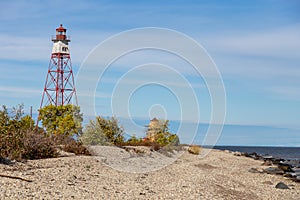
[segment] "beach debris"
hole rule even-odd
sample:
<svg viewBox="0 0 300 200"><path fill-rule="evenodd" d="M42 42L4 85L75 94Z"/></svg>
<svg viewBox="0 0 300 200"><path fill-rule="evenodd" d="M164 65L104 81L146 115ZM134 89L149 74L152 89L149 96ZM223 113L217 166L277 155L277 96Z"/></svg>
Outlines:
<svg viewBox="0 0 300 200"><path fill-rule="evenodd" d="M279 182L275 187L275 188L280 189L290 189L285 183L281 182Z"/></svg>
<svg viewBox="0 0 300 200"><path fill-rule="evenodd" d="M21 177L8 175L2 174L0 174L0 177L10 178L13 179L17 179L28 182L34 182L32 180L26 179Z"/></svg>

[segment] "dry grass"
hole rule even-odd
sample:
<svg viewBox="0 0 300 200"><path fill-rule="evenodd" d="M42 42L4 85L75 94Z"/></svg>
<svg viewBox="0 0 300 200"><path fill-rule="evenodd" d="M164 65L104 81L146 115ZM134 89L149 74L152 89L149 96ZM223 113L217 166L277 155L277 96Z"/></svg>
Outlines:
<svg viewBox="0 0 300 200"><path fill-rule="evenodd" d="M201 147L198 145L192 145L188 148L188 152L192 154L199 155L201 150Z"/></svg>

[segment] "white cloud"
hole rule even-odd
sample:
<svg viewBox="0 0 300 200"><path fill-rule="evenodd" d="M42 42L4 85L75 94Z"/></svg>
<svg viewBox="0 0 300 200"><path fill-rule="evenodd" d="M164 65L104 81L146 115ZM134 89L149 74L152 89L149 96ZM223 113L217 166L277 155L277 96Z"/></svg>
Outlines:
<svg viewBox="0 0 300 200"><path fill-rule="evenodd" d="M292 26L279 28L272 30L267 30L251 32L238 32L238 34L233 32L232 34L228 33L221 36L214 35L206 40L208 47L215 51L223 53L227 55L230 53L239 56L268 56L280 58L299 58L300 54L300 25L298 24Z"/></svg>
<svg viewBox="0 0 300 200"><path fill-rule="evenodd" d="M51 50L52 47L46 42L51 41L44 38L32 37L23 37L15 36L4 34L0 34L0 59L4 59L19 60L19 61L26 60L42 60L49 59Z"/></svg>
<svg viewBox="0 0 300 200"><path fill-rule="evenodd" d="M42 90L32 88L20 87L2 86L0 86L0 96L2 96L9 97L7 96L14 97L26 97L41 96Z"/></svg>

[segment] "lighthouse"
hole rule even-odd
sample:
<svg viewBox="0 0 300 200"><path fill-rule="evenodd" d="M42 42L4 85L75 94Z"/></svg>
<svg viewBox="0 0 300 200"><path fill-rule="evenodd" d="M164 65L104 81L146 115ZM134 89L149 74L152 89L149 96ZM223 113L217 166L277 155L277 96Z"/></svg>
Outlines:
<svg viewBox="0 0 300 200"><path fill-rule="evenodd" d="M42 98L41 104L41 108L48 105L53 105L57 106L71 104L73 99L74 105L78 105L75 86L71 60L69 47L70 37L66 35L67 28L66 30L61 23L60 25L56 30L56 35L52 37L53 46L45 83Z"/></svg>

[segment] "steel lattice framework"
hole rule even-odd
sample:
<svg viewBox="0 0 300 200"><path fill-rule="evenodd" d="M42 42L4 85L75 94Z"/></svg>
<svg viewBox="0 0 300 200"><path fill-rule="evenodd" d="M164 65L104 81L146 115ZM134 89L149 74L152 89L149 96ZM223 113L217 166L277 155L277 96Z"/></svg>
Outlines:
<svg viewBox="0 0 300 200"><path fill-rule="evenodd" d="M56 29L56 37L51 40L54 42L52 52L45 83L41 104L41 108L48 105L55 105L55 106L71 104L74 96L75 104L78 105L75 87L71 60L69 51L68 46L68 42L70 41L65 34L67 30L61 26Z"/></svg>

